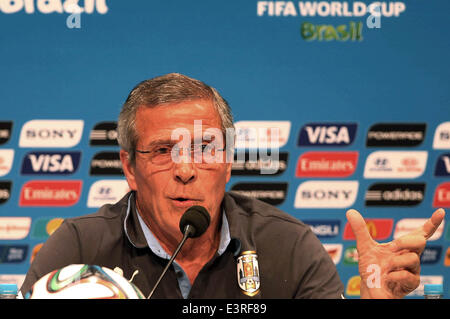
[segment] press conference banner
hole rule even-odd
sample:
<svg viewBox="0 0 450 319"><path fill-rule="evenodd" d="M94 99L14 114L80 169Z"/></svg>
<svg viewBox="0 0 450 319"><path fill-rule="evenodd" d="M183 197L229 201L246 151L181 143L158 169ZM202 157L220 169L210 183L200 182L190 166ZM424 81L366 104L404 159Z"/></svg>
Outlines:
<svg viewBox="0 0 450 319"><path fill-rule="evenodd" d="M354 208L362 213L372 236L380 242L390 241L417 227L439 207L450 209L450 42L447 33L450 2L446 0L370 1L281 1L231 0L227 1L135 0L0 0L0 73L2 78L0 128L0 282L21 283L35 255L46 240L65 219L95 212L101 205L117 201L128 189L119 160L117 140L117 116L130 90L140 81L171 72L178 72L201 80L218 89L231 106L236 124L236 156L231 179L226 189L266 201L308 224L323 243L336 265L348 298L359 297L358 259L355 238L345 218L346 209ZM450 298L450 231L448 217L430 239L421 258L421 285L407 298L422 298L424 283L444 283L444 297ZM276 146L276 151L264 153L259 150L268 143Z"/></svg>

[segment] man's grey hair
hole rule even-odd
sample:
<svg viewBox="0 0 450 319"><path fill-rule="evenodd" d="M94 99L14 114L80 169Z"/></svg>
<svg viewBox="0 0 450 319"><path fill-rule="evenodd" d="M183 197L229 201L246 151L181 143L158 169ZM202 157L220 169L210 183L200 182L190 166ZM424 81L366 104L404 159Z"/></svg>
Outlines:
<svg viewBox="0 0 450 319"><path fill-rule="evenodd" d="M220 117L222 126L221 129L225 138L227 129L234 128L231 110L226 100L212 87L200 81L178 73L171 73L166 75L143 81L133 88L123 106L118 119L118 142L121 148L128 152L129 162L134 165L135 161L135 152L138 139L138 133L136 130L136 112L139 107L153 107L168 104L173 104L186 101L201 100L208 100L212 102Z"/></svg>

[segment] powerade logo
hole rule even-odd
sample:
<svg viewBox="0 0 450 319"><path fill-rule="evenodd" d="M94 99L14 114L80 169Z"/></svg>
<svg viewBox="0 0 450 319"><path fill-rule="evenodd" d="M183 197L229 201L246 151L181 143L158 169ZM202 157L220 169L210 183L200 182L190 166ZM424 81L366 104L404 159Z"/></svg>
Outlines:
<svg viewBox="0 0 450 319"><path fill-rule="evenodd" d="M81 156L81 152L30 152L25 155L22 165L21 173L25 175L34 175L38 174L45 175L64 175L73 174L78 168Z"/></svg>
<svg viewBox="0 0 450 319"><path fill-rule="evenodd" d="M315 235L319 238L333 238L339 235L341 222L339 221L341 220L305 220L304 223L310 226L311 229Z"/></svg>
<svg viewBox="0 0 450 319"><path fill-rule="evenodd" d="M298 140L298 146L337 146L342 147L352 144L355 138L357 129L357 123L310 123L303 126L301 129Z"/></svg>
<svg viewBox="0 0 450 319"><path fill-rule="evenodd" d="M242 195L258 199L267 203L271 205L279 205L283 203L287 195L287 191L288 185L287 183L238 183L231 188L231 190Z"/></svg>
<svg viewBox="0 0 450 319"><path fill-rule="evenodd" d="M90 175L123 175L122 164L120 159L119 152L101 152L96 154L91 161L90 168Z"/></svg>
<svg viewBox="0 0 450 319"><path fill-rule="evenodd" d="M449 177L450 175L450 153L446 153L446 154L441 155L438 159L436 163L434 175L440 177Z"/></svg>
<svg viewBox="0 0 450 319"><path fill-rule="evenodd" d="M420 145L425 139L426 124L424 123L413 124L409 123L380 123L372 126L368 132L366 144L367 147L411 147Z"/></svg>

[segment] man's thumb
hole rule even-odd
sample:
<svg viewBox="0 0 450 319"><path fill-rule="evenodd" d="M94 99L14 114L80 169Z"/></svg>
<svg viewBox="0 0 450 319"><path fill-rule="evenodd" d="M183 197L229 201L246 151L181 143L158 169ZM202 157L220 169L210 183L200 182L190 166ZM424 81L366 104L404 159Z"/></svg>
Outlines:
<svg viewBox="0 0 450 319"><path fill-rule="evenodd" d="M374 242L367 228L365 221L359 212L353 209L351 209L346 212L346 217L356 238L358 252L360 253L366 249L370 248L370 247Z"/></svg>

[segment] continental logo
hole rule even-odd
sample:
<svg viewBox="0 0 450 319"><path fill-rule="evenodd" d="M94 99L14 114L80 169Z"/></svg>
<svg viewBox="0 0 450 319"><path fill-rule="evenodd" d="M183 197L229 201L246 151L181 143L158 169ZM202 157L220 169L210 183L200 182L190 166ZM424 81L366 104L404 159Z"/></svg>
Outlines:
<svg viewBox="0 0 450 319"><path fill-rule="evenodd" d="M367 135L366 146L369 147L412 147L420 145L425 140L426 124L424 123L380 123L372 126L369 130Z"/></svg>
<svg viewBox="0 0 450 319"><path fill-rule="evenodd" d="M272 205L278 205L282 204L285 200L287 195L288 183L238 183L231 188L231 191L246 196L260 200Z"/></svg>
<svg viewBox="0 0 450 319"><path fill-rule="evenodd" d="M421 203L425 196L425 183L375 183L369 187L365 195L365 202L366 206L415 206Z"/></svg>
<svg viewBox="0 0 450 319"><path fill-rule="evenodd" d="M307 152L301 155L298 160L296 170L296 177L347 177L352 175L356 169L358 157L358 152L352 152Z"/></svg>
<svg viewBox="0 0 450 319"><path fill-rule="evenodd" d="M109 11L105 0L87 0L83 1L84 7L79 5L78 0L54 0L50 1L32 0L22 0L6 1L2 0L0 3L0 12L7 14L14 14L23 11L28 14L33 14L37 12L44 14L57 13L61 14L64 13L72 13L74 10L73 6L79 6L81 13L91 14L94 13L105 14Z"/></svg>
<svg viewBox="0 0 450 319"><path fill-rule="evenodd" d="M80 197L82 184L82 181L72 180L74 181L34 180L35 181L30 181L24 184L20 193L19 206L46 206L50 207L57 206L64 207L71 206L77 203Z"/></svg>
<svg viewBox="0 0 450 319"><path fill-rule="evenodd" d="M340 147L352 144L355 138L357 129L357 123L310 123L302 126L297 143L300 146L317 146L319 147L336 146Z"/></svg>
<svg viewBox="0 0 450 319"><path fill-rule="evenodd" d="M372 238L376 240L384 240L388 238L391 234L393 226L393 219L365 219L367 229ZM347 221L344 229L343 240L357 240L350 226Z"/></svg>

